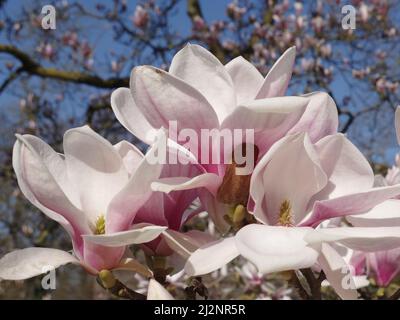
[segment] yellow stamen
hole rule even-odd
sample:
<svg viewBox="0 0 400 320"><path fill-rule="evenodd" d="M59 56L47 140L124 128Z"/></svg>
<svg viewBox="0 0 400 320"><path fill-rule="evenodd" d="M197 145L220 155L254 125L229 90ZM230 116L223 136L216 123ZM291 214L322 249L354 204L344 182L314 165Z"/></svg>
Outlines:
<svg viewBox="0 0 400 320"><path fill-rule="evenodd" d="M116 282L116 280L113 274L108 270L106 270L104 269L99 272L98 276L104 288L109 289L115 286Z"/></svg>
<svg viewBox="0 0 400 320"><path fill-rule="evenodd" d="M280 207L278 224L282 226L293 226L292 208L290 203L288 200L284 200L281 205Z"/></svg>
<svg viewBox="0 0 400 320"><path fill-rule="evenodd" d="M95 232L93 232L97 235L105 234L105 218L103 214L97 218L95 228Z"/></svg>

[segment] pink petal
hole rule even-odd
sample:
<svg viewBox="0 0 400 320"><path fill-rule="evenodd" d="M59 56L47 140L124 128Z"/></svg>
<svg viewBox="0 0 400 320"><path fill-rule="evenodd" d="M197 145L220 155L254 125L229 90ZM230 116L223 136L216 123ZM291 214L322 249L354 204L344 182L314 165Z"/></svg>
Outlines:
<svg viewBox="0 0 400 320"><path fill-rule="evenodd" d="M77 201L77 197L73 195L73 190L69 184L66 174L66 168L65 163L62 157L51 149L48 145L38 138L30 135L17 136L18 139L14 146L13 153L13 165L17 178L21 190L27 199L51 219L57 221L67 230L73 241L74 248L78 257L82 255L82 240L80 235L91 232L86 218L83 212L74 205Z"/></svg>
<svg viewBox="0 0 400 320"><path fill-rule="evenodd" d="M230 61L230 62L224 65L232 80L236 94L237 105L253 100L256 96L260 88L263 83L263 78L260 72L249 62L245 59L240 56Z"/></svg>
<svg viewBox="0 0 400 320"><path fill-rule="evenodd" d="M358 149L342 134L334 134L321 139L315 146L319 156L323 170L327 175L329 180L327 186L319 194L315 196L313 200L324 200L342 196L358 192L366 191L372 188L374 183L374 175L371 167L369 163Z"/></svg>
<svg viewBox="0 0 400 320"><path fill-rule="evenodd" d="M157 129L163 127L168 129L171 121L177 121L177 131L179 132L183 129L193 129L200 134L200 129L215 128L219 126L217 116L213 108L201 93L180 79L162 70L147 66L133 68L131 76L131 89L133 97L139 109L143 115L149 122L151 126Z"/></svg>
<svg viewBox="0 0 400 320"><path fill-rule="evenodd" d="M307 132L309 135L312 142L314 143L325 136L336 133L338 128L338 114L336 105L333 99L327 94L323 92L317 92L302 96L309 98L309 102L305 111L299 121L289 130L288 134L293 134L301 132Z"/></svg>
<svg viewBox="0 0 400 320"><path fill-rule="evenodd" d="M148 144L152 143L157 131L149 122L139 108L133 99L130 89L126 88L119 88L112 92L111 99L111 106L114 113L118 121L129 131L139 139L144 142Z"/></svg>
<svg viewBox="0 0 400 320"><path fill-rule="evenodd" d="M220 122L235 108L236 104L235 92L232 80L227 71L220 61L212 54L201 46L188 44L175 55L171 63L169 71L170 74L182 80L200 92L208 101L214 109Z"/></svg>
<svg viewBox="0 0 400 320"><path fill-rule="evenodd" d="M271 69L265 78L262 86L258 93L256 98L259 99L283 96L285 93L291 78L293 68L295 60L296 51L295 47L291 47L285 51L272 67Z"/></svg>
<svg viewBox="0 0 400 320"><path fill-rule="evenodd" d="M321 221L332 218L364 213L384 201L394 197L400 194L400 185L396 185L394 186L374 188L369 190L339 197L332 199L319 201L315 202L314 207L310 216L300 224L303 226L311 226L319 224Z"/></svg>

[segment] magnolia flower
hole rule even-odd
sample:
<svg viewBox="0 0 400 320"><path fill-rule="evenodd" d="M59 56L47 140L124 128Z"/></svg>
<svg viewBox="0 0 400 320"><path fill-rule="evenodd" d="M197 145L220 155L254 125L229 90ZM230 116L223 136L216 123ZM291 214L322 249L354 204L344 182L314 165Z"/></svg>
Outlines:
<svg viewBox="0 0 400 320"><path fill-rule="evenodd" d="M355 270L356 274L367 274L373 277L378 285L384 287L388 286L391 282L400 272L400 248L395 249L368 253L362 252L354 252L351 259L351 263ZM395 199L390 199L380 204L363 214L346 217L346 220L356 227L373 227L400 226L400 201L397 196ZM389 169L386 177L380 176L375 177L375 186L383 186L392 185L399 182L399 158L397 154L396 159L396 165Z"/></svg>
<svg viewBox="0 0 400 320"><path fill-rule="evenodd" d="M151 181L159 177L161 166L157 165L150 166L139 150L125 141L114 146L86 126L69 130L65 133L63 143L64 155L58 154L39 138L29 135L18 135L13 152L13 165L21 191L29 201L51 219L59 223L69 234L73 247L73 254L61 250L46 248L30 248L14 251L4 256L0 261L0 278L14 280L29 278L48 271L45 267L55 268L67 263L81 264L87 271L94 274L103 269L145 269L132 259L123 259L125 248L124 244L111 248L93 243L89 239L106 234L111 234L113 239L129 236L131 243L143 243L155 239L166 227L141 225L131 230L131 226L134 215L152 194L150 187ZM147 153L155 152L157 145Z"/></svg>
<svg viewBox="0 0 400 320"><path fill-rule="evenodd" d="M271 145L286 134L307 131L314 142L324 136L336 132L338 123L336 106L333 101L327 94L317 93L296 97L282 97L285 93L291 76L295 55L294 47L287 50L271 69L264 79L253 65L240 56L223 66L218 59L205 49L197 45L188 45L175 55L168 72L149 66L134 67L131 75L130 89L120 88L113 92L110 103L118 120L132 133L144 142L151 144L156 130L162 127L169 129L169 120L177 121L177 130L193 129L200 138L202 129L218 130L251 129L255 131L254 144L259 154L263 155ZM220 230L227 230L227 225L223 217L229 207L239 204L246 205L248 194L248 176L242 179L243 187L233 195L222 184L229 184L230 174L226 173L231 171L228 163L231 159L231 153L221 155L220 162L208 164L209 156L218 152L212 143L205 159L198 155L199 144L194 145L189 142L182 142L175 136L175 140L196 155L198 163L202 165L204 173L198 177L175 186L169 181L167 186L163 186L161 182L154 185L155 190L166 191L188 189L198 187L206 187L200 196L204 206Z"/></svg>
<svg viewBox="0 0 400 320"><path fill-rule="evenodd" d="M364 213L380 204L384 201L400 194L400 185L381 187L374 187L374 175L368 162L353 144L341 134L329 135L313 144L307 133L302 133L285 137L276 143L258 163L253 173L250 184L250 200L248 208L258 220L265 224L287 226L318 226L322 221L337 217Z"/></svg>
<svg viewBox="0 0 400 320"><path fill-rule="evenodd" d="M142 226L153 225L165 227L159 237L152 238L150 242L144 241L141 246L147 255L164 256L168 256L175 252L181 256L186 258L194 251L201 246L215 239L203 232L193 230L186 232L182 232L183 225L194 216L203 210L202 206L192 210L191 205L199 194L197 189L185 190L172 192L168 194L151 190L150 185L146 184L141 188L147 188L147 192L151 194L144 204L135 208L135 210L124 212L125 218L130 220L131 228L139 228ZM162 179L170 179L177 176L184 177L189 179L195 177L201 173L201 169L195 164L191 164L189 157L186 164L181 163L157 165L161 167L161 171L152 178L156 176ZM87 236L84 237L93 243L110 247L117 247L123 245L128 245L137 243L136 233L132 236L131 232L116 233ZM137 173L137 183L146 182L146 169L151 170L157 166L148 164L146 168L138 168L136 162L129 157L136 157L143 158L143 155L130 154L130 145L127 144L120 147L120 152L127 160L125 163L128 170L132 175L141 169L142 173ZM168 150L169 154L177 153L179 151L173 145ZM148 158L156 152L160 152L157 145L146 157ZM123 226L115 225L113 230L119 230ZM144 161L152 163L152 160L144 158ZM163 135L163 131L159 131L159 136ZM160 144L163 139L159 139Z"/></svg>
<svg viewBox="0 0 400 320"><path fill-rule="evenodd" d="M195 251L188 260L185 267L186 273L191 276L206 274L222 267L240 255L256 265L260 272L265 274L276 272L301 269L311 267L318 263L326 275L328 281L343 299L357 299L356 286L346 264L341 256L332 248L331 243L338 243L354 250L371 251L400 247L400 227L376 228L339 228L315 229L308 227L286 227L252 224L244 227L233 237L226 238L205 246Z"/></svg>

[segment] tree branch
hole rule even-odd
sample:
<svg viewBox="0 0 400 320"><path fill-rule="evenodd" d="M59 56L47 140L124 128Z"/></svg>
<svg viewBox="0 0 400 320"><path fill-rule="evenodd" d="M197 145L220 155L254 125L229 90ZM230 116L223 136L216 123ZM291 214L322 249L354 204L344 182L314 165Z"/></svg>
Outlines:
<svg viewBox="0 0 400 320"><path fill-rule="evenodd" d="M46 68L40 65L24 52L13 46L9 45L0 44L0 53L6 53L13 56L21 62L20 72L24 72L44 78L50 78L68 82L79 83L101 88L106 88L129 87L129 78L112 78L104 79L100 77L81 72L59 70L55 68Z"/></svg>

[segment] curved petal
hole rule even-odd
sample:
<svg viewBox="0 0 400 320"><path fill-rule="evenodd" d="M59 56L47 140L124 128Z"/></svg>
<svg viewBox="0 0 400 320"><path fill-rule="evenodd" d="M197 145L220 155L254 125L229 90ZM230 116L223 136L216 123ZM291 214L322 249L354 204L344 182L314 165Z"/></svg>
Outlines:
<svg viewBox="0 0 400 320"><path fill-rule="evenodd" d="M123 259L122 259L116 267L114 267L113 272L114 270L123 271L128 271L141 274L142 275L148 278L152 277L153 276L153 272L146 266L142 264L133 258L128 257ZM132 274L129 275L132 276Z"/></svg>
<svg viewBox="0 0 400 320"><path fill-rule="evenodd" d="M298 122L309 102L309 98L303 97L290 96L286 97L272 98L256 100L237 107L223 122L221 126L232 130L237 129L251 129L254 133L254 142L257 146L261 155L265 153L275 142L281 138Z"/></svg>
<svg viewBox="0 0 400 320"><path fill-rule="evenodd" d="M114 269L118 265L120 261L123 256L126 249L124 246L112 247L105 246L96 244L89 241L83 236L84 242L84 259L85 265L89 266L97 272L104 269L109 270Z"/></svg>
<svg viewBox="0 0 400 320"><path fill-rule="evenodd" d="M149 122L151 126L157 129L163 127L168 129L170 126L170 121L176 121L176 129L179 133L182 129L192 129L199 133L201 129L207 129L218 128L219 125L217 116L213 108L202 94L188 84L172 75L160 69L149 66L135 67L131 74L130 86L133 97L138 107L143 115Z"/></svg>
<svg viewBox="0 0 400 320"><path fill-rule="evenodd" d="M355 283L349 267L344 260L329 244L323 243L321 247L321 254L318 260L319 263L326 276L326 278L339 296L345 300L356 300L358 296Z"/></svg>
<svg viewBox="0 0 400 320"><path fill-rule="evenodd" d="M236 246L236 242L234 237L229 237L204 246L194 252L189 258L185 266L185 272L190 276L201 275L206 274L221 268L222 267L227 264L238 256L239 252Z"/></svg>
<svg viewBox="0 0 400 320"><path fill-rule="evenodd" d="M272 150L264 156L267 160L262 159L258 165L265 165L264 169L253 173L261 176L262 181L260 186L261 190L253 190L252 197L256 205L254 215L261 220L273 225L281 224L282 206L286 203L288 207L287 224L295 225L303 219L307 212L308 201L324 187L328 181L326 175L322 169L316 152L307 135L303 134L299 134L285 138L278 148ZM266 204L263 206L263 200Z"/></svg>
<svg viewBox="0 0 400 320"><path fill-rule="evenodd" d="M308 228L271 227L266 225L252 224L241 229L235 237L237 249L241 255L256 265L259 271L264 274L289 270L295 270L310 267L316 262L319 254L316 250L308 246L308 244L304 239L307 233L315 230Z"/></svg>
<svg viewBox="0 0 400 320"><path fill-rule="evenodd" d="M106 217L106 233L110 233L128 230L139 209L145 204L152 195L152 191L150 187L152 182L159 178L162 171L162 165L158 163L153 163L159 151L165 141L162 141L159 136L156 144L151 147L148 151L135 172L130 178L128 183L125 186L112 200L108 207Z"/></svg>
<svg viewBox="0 0 400 320"><path fill-rule="evenodd" d="M91 232L85 216L82 211L75 206L71 199L76 203L78 201L75 196L66 176L66 168L64 160L45 143L37 137L27 135L22 136L18 136L13 151L13 167L16 174L20 189L27 199L47 216L61 224L67 231L71 237L78 256L81 256L81 251L82 241L79 235Z"/></svg>
<svg viewBox="0 0 400 320"><path fill-rule="evenodd" d="M218 176L212 173L206 173L198 175L192 178L188 177L175 177L161 178L151 184L152 191L158 191L168 193L173 192L171 191L187 190L204 187L212 193L215 194L219 186L222 181L221 177Z"/></svg>
<svg viewBox="0 0 400 320"><path fill-rule="evenodd" d="M185 233L179 232L172 230L166 230L163 232L163 236L169 247L176 252L181 256L186 259L194 252L199 248L207 244L216 240L204 232L196 230L192 230Z"/></svg>
<svg viewBox="0 0 400 320"><path fill-rule="evenodd" d="M116 144L114 147L117 151L121 157L122 159L126 169L129 174L133 174L135 172L141 161L144 157L143 153L135 146L127 141L123 140Z"/></svg>
<svg viewBox="0 0 400 320"><path fill-rule="evenodd" d="M307 132L309 135L312 142L314 143L326 136L336 133L338 129L338 124L339 122L337 108L334 101L327 93L321 92L315 92L302 96L309 98L309 102L300 120L289 130L288 134L293 134L303 132Z"/></svg>
<svg viewBox="0 0 400 320"><path fill-rule="evenodd" d="M263 83L263 78L260 72L249 62L241 56L239 56L227 63L225 67L231 78L232 79L236 95L237 104L239 105L245 102L249 101L254 100L260 88Z"/></svg>
<svg viewBox="0 0 400 320"><path fill-rule="evenodd" d="M83 236L86 241L97 244L110 247L116 247L134 244L139 244L148 242L153 240L159 236L168 227L148 225L147 226L141 227L137 229L136 228L131 230L119 232L103 234L101 235L85 235Z"/></svg>
<svg viewBox="0 0 400 320"><path fill-rule="evenodd" d="M360 251L371 252L385 250L389 250L400 247L400 227L379 227L369 228L347 227L340 227L338 228L322 228L309 233L305 236L305 241L311 245L317 244L324 242L336 242L351 249Z"/></svg>
<svg viewBox="0 0 400 320"><path fill-rule="evenodd" d="M400 226L400 200L394 199L385 201L379 204L367 212L363 214L355 215L346 217L346 220L356 227L389 227Z"/></svg>
<svg viewBox="0 0 400 320"><path fill-rule="evenodd" d="M198 45L188 44L176 54L173 59L170 66L169 73L183 80L204 95L214 109L218 116L220 122L235 108L236 104L235 92L232 80L227 71L220 61L211 53L204 48Z"/></svg>
<svg viewBox="0 0 400 320"><path fill-rule="evenodd" d="M266 98L283 96L285 93L292 75L292 72L295 60L296 51L296 47L291 47L285 51L279 59L274 64L265 78L264 82L257 95L256 99L261 99Z"/></svg>
<svg viewBox="0 0 400 320"><path fill-rule="evenodd" d="M381 203L400 194L400 185L393 186L373 188L369 190L339 197L332 199L324 200L315 202L312 212L301 224L303 226L313 226L318 225L321 221L333 218L364 213Z"/></svg>
<svg viewBox="0 0 400 320"><path fill-rule="evenodd" d="M155 280L154 279L150 279L149 283L147 296L147 300L175 300L171 294L159 283Z"/></svg>
<svg viewBox="0 0 400 320"><path fill-rule="evenodd" d="M327 186L315 198L315 200L319 199L323 200L342 196L357 192L361 192L366 191L372 188L374 184L374 175L371 166L359 150L342 134L334 134L326 137L320 140L315 146L320 159L322 168L327 175L329 180Z"/></svg>
<svg viewBox="0 0 400 320"><path fill-rule="evenodd" d="M0 259L0 279L9 280L22 280L34 277L66 264L71 263L79 264L79 260L72 255L65 251L48 248L40 248L32 247L34 248L29 248L12 251L4 256Z"/></svg>
<svg viewBox="0 0 400 320"><path fill-rule="evenodd" d="M144 142L151 145L158 130L152 126L146 118L133 99L131 92L129 88L119 88L112 92L111 97L111 106L114 113L118 121L129 131L139 139Z"/></svg>
<svg viewBox="0 0 400 320"><path fill-rule="evenodd" d="M375 252L368 254L368 261L376 280L378 285L385 287L389 285L392 281L400 272L400 247L395 249Z"/></svg>
<svg viewBox="0 0 400 320"><path fill-rule="evenodd" d="M210 193L207 189L199 189L199 197L202 204L212 220L218 230L222 235L229 231L230 226L224 218L224 215L228 213L231 208L231 206L218 201L214 194Z"/></svg>
<svg viewBox="0 0 400 320"><path fill-rule="evenodd" d="M121 157L117 151L108 141L97 134L87 126L71 129L65 133L63 145L65 154L65 159L69 178L79 192L82 208L90 221L94 226L98 217L106 213L108 205L112 199L122 188L128 181L128 173L126 170Z"/></svg>

